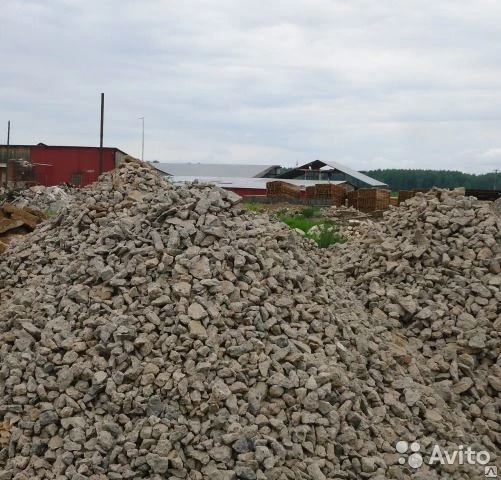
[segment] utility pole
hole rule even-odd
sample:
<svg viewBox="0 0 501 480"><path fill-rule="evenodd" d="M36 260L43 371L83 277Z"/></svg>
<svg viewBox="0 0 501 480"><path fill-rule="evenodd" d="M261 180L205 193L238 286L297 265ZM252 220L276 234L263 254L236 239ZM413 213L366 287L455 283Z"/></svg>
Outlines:
<svg viewBox="0 0 501 480"><path fill-rule="evenodd" d="M101 98L100 119L100 139L99 160L99 174L100 176L103 172L103 148L104 126L104 93L101 93Z"/></svg>
<svg viewBox="0 0 501 480"><path fill-rule="evenodd" d="M103 148L103 142L104 122L104 93L101 93L101 102L100 121L100 148Z"/></svg>
<svg viewBox="0 0 501 480"><path fill-rule="evenodd" d="M144 115L143 117L139 117L140 120L142 120L142 139L141 156L141 160L144 161L144 119L145 121Z"/></svg>
<svg viewBox="0 0 501 480"><path fill-rule="evenodd" d="M7 144L6 155L6 159L5 166L6 164L5 173L5 188L7 189L8 188L8 184L9 164L9 153L10 137L10 133L11 123L9 119L8 123L7 134Z"/></svg>

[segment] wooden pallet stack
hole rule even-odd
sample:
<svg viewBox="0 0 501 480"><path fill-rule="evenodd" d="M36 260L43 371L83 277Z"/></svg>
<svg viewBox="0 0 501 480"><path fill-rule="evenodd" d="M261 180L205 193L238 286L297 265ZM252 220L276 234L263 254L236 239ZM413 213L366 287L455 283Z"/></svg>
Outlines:
<svg viewBox="0 0 501 480"><path fill-rule="evenodd" d="M414 188L416 189L408 190L400 190L398 196L398 205L399 205L403 202L413 197L418 193L425 193L429 191L431 189L427 188Z"/></svg>
<svg viewBox="0 0 501 480"><path fill-rule="evenodd" d="M346 189L342 186L330 184L315 184L315 199L320 200L326 200L333 204L337 206L341 206L345 204L346 193Z"/></svg>
<svg viewBox="0 0 501 480"><path fill-rule="evenodd" d="M403 202L411 198L415 195L415 192L411 190L400 190L398 194L398 205L399 205Z"/></svg>
<svg viewBox="0 0 501 480"><path fill-rule="evenodd" d="M300 193L301 191L299 186L287 182L279 181L272 181L266 183L267 197L273 197L278 198L278 197L286 199L289 198L300 198Z"/></svg>
<svg viewBox="0 0 501 480"><path fill-rule="evenodd" d="M354 190L347 192L347 202L349 207L358 208L358 190Z"/></svg>
<svg viewBox="0 0 501 480"><path fill-rule="evenodd" d="M499 198L501 198L501 190L491 190L471 189L465 189L465 196L473 196L480 200L485 201L495 201Z"/></svg>
<svg viewBox="0 0 501 480"><path fill-rule="evenodd" d="M316 187L314 186L309 186L305 188L305 198L308 199L315 199L316 197Z"/></svg>
<svg viewBox="0 0 501 480"><path fill-rule="evenodd" d="M390 206L398 206L398 197L390 197Z"/></svg>
<svg viewBox="0 0 501 480"><path fill-rule="evenodd" d="M348 192L347 196L348 200L348 205L364 212L372 212L378 210L384 210L388 208L390 204L390 191L385 189L372 189L369 188L365 189L360 189L352 192Z"/></svg>

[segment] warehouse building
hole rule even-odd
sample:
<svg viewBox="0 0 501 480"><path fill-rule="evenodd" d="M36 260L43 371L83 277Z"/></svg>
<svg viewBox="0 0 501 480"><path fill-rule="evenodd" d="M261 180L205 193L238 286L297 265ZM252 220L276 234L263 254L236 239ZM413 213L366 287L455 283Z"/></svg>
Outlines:
<svg viewBox="0 0 501 480"><path fill-rule="evenodd" d="M242 196L255 196L266 195L266 183L273 180L282 180L300 186L303 192L310 186L326 183L343 185L347 191L359 188L385 188L385 184L336 162L327 163L319 160L315 160L304 165L292 168L287 168L276 165L244 164L238 165L191 163L155 163L154 167L163 174L169 176L173 184L183 184L197 181L201 183L210 183L232 191Z"/></svg>
<svg viewBox="0 0 501 480"><path fill-rule="evenodd" d="M303 178L306 180L343 181L351 184L357 188L383 188L387 186L386 184L348 167L338 162L331 161L327 162L318 160L313 161L298 167L287 169L283 169L276 178L285 179L298 179Z"/></svg>
<svg viewBox="0 0 501 480"><path fill-rule="evenodd" d="M78 186L85 186L95 181L101 173L114 169L128 154L116 148L108 147L58 146L49 146L41 143L37 145L0 145L0 180L2 186L19 187L26 187L37 184L51 186L66 183Z"/></svg>

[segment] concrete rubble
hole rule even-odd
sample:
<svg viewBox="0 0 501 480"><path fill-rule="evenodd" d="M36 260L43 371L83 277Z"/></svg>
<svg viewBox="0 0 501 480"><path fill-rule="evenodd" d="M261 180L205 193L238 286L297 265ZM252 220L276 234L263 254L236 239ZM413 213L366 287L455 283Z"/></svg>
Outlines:
<svg viewBox="0 0 501 480"><path fill-rule="evenodd" d="M26 189L19 191L14 194L14 199L12 203L20 208L34 208L55 213L64 207L66 207L72 203L74 195L76 189L71 187L62 185L58 186L48 186L37 185Z"/></svg>
<svg viewBox="0 0 501 480"><path fill-rule="evenodd" d="M338 231L340 235L349 241L357 240L366 236L374 227L375 220L369 214L361 212L353 207L337 206L323 207L320 211L323 217L333 220L338 227Z"/></svg>
<svg viewBox="0 0 501 480"><path fill-rule="evenodd" d="M396 441L420 441L424 449L434 442L451 449L460 443L490 452L493 464L499 464L500 422L499 217L473 200L453 195L441 198L418 195L399 213L392 210L370 235L349 245L321 251L274 219L241 210L236 194L208 185L177 187L166 184L146 164L127 162L91 186L77 191L71 203L0 257L0 439L0 479L174 479L273 480L486 478L478 465L423 465L418 471L399 463Z"/></svg>

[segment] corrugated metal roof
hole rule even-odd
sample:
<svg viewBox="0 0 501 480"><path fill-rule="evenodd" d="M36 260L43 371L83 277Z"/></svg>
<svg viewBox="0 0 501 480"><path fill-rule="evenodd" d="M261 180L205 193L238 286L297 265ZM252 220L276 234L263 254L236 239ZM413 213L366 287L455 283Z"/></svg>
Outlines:
<svg viewBox="0 0 501 480"><path fill-rule="evenodd" d="M227 177L218 177L212 176L208 177L196 176L172 176L171 179L174 185L178 185L195 182L196 181L200 183L209 183L224 188L238 188L261 189L265 189L268 182L275 181L273 178L249 178ZM337 185L347 183L343 181L318 181L294 179L292 180L286 179L288 180L278 180L282 181L303 187L309 186L313 186L316 184L332 184Z"/></svg>
<svg viewBox="0 0 501 480"><path fill-rule="evenodd" d="M354 178L371 186L376 187L381 187L388 186L384 183L379 181L337 162L333 161L326 162L321 160L316 160L297 168L300 169L305 169L312 165L316 163L317 165L322 164L327 167L338 170Z"/></svg>
<svg viewBox="0 0 501 480"><path fill-rule="evenodd" d="M268 171L280 166L277 165L235 164L219 164L197 163L156 163L151 165L165 173L175 176L228 177L251 178L264 176Z"/></svg>
<svg viewBox="0 0 501 480"><path fill-rule="evenodd" d="M114 150L124 154L124 155L128 155L127 153L116 147L109 147L89 146L67 145L48 145L40 142L40 143L35 145L31 145L9 144L11 145L4 144L0 144L0 148L4 147L5 148L13 149L20 148L40 148L61 149L98 149L102 148L102 150Z"/></svg>
<svg viewBox="0 0 501 480"><path fill-rule="evenodd" d="M151 165L164 173L177 177L189 177L193 180L197 178L208 178L219 180L230 178L247 179L264 177L268 172L276 168L280 168L280 165L236 164L217 164L195 163L155 163ZM322 168L338 170L372 187L384 187L386 184L334 161L325 162L320 160L316 160L291 170L307 169L311 164L316 169ZM313 185L316 183L330 183L327 181L310 181L309 185ZM293 179L302 182L301 185L307 185L306 180ZM286 181L291 181L285 174ZM273 178L266 178L265 181L269 181Z"/></svg>

